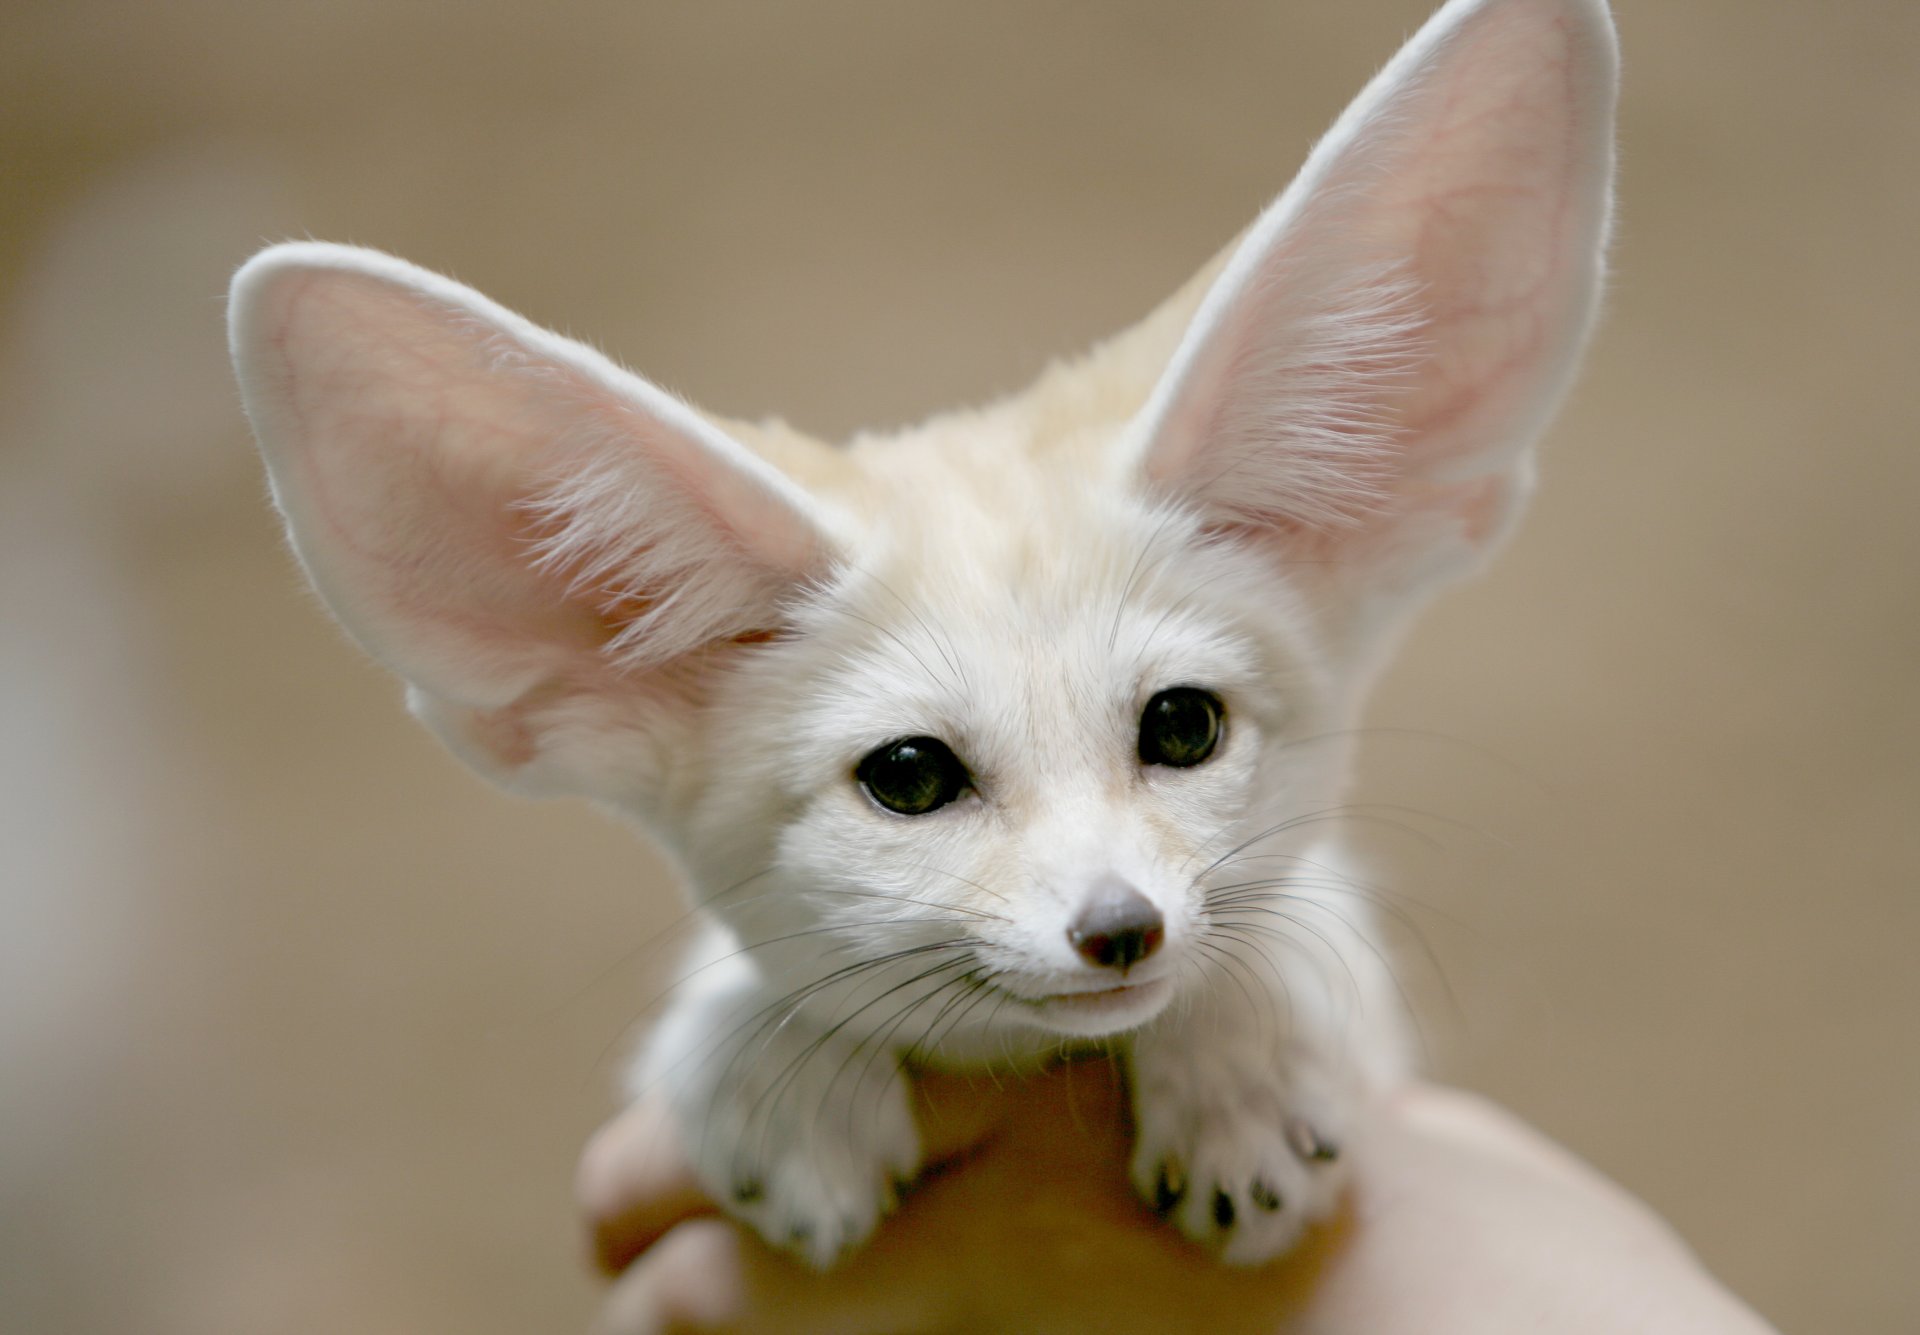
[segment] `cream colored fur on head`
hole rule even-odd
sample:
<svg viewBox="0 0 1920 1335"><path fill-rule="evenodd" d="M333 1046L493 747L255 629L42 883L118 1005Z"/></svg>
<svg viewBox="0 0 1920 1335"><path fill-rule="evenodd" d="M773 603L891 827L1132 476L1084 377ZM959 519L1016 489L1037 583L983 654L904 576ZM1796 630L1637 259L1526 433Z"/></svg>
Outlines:
<svg viewBox="0 0 1920 1335"><path fill-rule="evenodd" d="M1602 0L1453 0L1382 71L1311 156L1297 181L1231 249L1145 322L1003 402L839 446L701 414L588 348L535 327L465 287L376 252L314 243L270 247L234 279L231 341L244 397L300 562L353 637L406 680L413 710L465 760L516 791L585 795L641 822L677 854L709 929L635 1076L673 1099L707 1184L772 1238L824 1265L866 1235L919 1162L902 1065L1027 1061L1073 1039L1111 1039L1132 1065L1138 1187L1182 1229L1240 1263L1271 1257L1333 1200L1354 1103L1400 1064L1397 1014L1369 931L1368 895L1327 844L1365 685L1387 647L1436 585L1481 563L1511 526L1531 481L1530 449L1571 379L1596 306L1609 204L1615 44Z"/></svg>

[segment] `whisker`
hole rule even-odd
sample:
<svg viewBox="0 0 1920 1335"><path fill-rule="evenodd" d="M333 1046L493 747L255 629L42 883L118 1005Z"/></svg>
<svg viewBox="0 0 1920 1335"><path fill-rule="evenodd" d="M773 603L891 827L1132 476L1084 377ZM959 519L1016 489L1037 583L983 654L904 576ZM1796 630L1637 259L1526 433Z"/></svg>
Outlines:
<svg viewBox="0 0 1920 1335"><path fill-rule="evenodd" d="M833 612L868 626L893 643L914 660L926 677L937 686L951 685L950 681L943 682L941 678L920 655L916 649L902 636L890 628L847 607L835 604L830 607Z"/></svg>
<svg viewBox="0 0 1920 1335"><path fill-rule="evenodd" d="M996 899L1004 903L1010 903L1007 897L975 881L944 868L928 863L909 864L915 869L930 871L947 876Z"/></svg>
<svg viewBox="0 0 1920 1335"><path fill-rule="evenodd" d="M821 979L812 981L786 995L796 999L796 1004L786 1009L777 1020L764 1021L751 1037L757 1037L771 1025L771 1031L765 1034L760 1049L763 1053L798 1015L800 1006L837 982L848 981L877 967L894 964L907 959L948 950L968 949L964 937L948 941L929 943L897 951L873 960L863 960L837 970ZM835 1027L845 1024L843 1019Z"/></svg>
<svg viewBox="0 0 1920 1335"><path fill-rule="evenodd" d="M1301 906L1317 908L1338 918L1371 948L1400 985L1392 953L1380 950L1357 925L1312 895L1274 894L1299 885L1331 893L1350 894L1385 911L1412 941L1440 989L1451 1014L1458 1018L1461 1012L1458 1000L1444 966L1418 923L1398 905L1384 897L1385 887L1373 887L1381 893L1376 895L1347 882L1331 869L1307 859L1296 860L1320 868L1336 879L1289 877L1240 883L1229 887L1233 894L1217 895L1209 891L1203 902L1210 908L1230 907L1243 902L1265 902L1277 897ZM1446 920L1457 923L1457 919L1416 901L1411 901Z"/></svg>
<svg viewBox="0 0 1920 1335"><path fill-rule="evenodd" d="M1428 1048L1427 1036L1420 1014L1390 952L1384 951L1368 934L1329 905L1308 902L1308 906L1318 908L1333 915L1380 964L1392 985L1405 1013L1412 1018L1423 1048ZM1365 995L1343 952L1318 930L1300 918L1277 910L1243 908L1240 912L1260 912L1278 917L1316 937L1341 966L1349 981L1348 995L1359 1003ZM1302 943L1292 940L1290 933L1266 924L1241 920L1235 924L1242 930L1271 936L1298 946ZM1309 953L1306 958L1318 959Z"/></svg>
<svg viewBox="0 0 1920 1335"><path fill-rule="evenodd" d="M939 1044L952 1034L984 993L997 990L992 980L1002 975L1002 970L990 970L973 976L968 981L968 990L950 999L932 1019L923 1034L909 1049L912 1054L929 1056L938 1051ZM940 1025L955 1007L969 1002L966 1007L953 1016L953 1021L945 1031L940 1031Z"/></svg>
<svg viewBox="0 0 1920 1335"><path fill-rule="evenodd" d="M763 1146L768 1119L761 1119L760 1111L770 1097L776 1104L797 1077L800 1069L823 1047L861 1015L902 989L949 969L965 967L966 959L946 961L932 966L887 989L816 1035L782 1070L768 1087L757 1097L747 1113L747 1123L761 1122Z"/></svg>
<svg viewBox="0 0 1920 1335"><path fill-rule="evenodd" d="M1251 973L1235 954L1222 945L1203 936L1196 936L1193 941L1197 948L1206 950L1224 962L1222 973L1240 992L1249 1012L1257 1011L1253 993L1241 979L1242 972L1251 981ZM1255 981L1254 991L1263 990Z"/></svg>
<svg viewBox="0 0 1920 1335"><path fill-rule="evenodd" d="M821 991L870 971L943 948L959 948L966 939L956 938L946 941L920 944L839 967L762 1005L717 1034L704 1051L684 1057L661 1072L662 1077L678 1072L688 1058L697 1056L701 1059L692 1069L696 1071L719 1055L729 1053L729 1061L717 1084L723 1085L748 1044L777 1022L782 1027L804 1005ZM757 1021L761 1022L757 1028L736 1046L745 1030ZM746 1002L750 1006L761 997L751 994ZM778 1034L767 1035L767 1044Z"/></svg>
<svg viewBox="0 0 1920 1335"><path fill-rule="evenodd" d="M883 1032L879 1032L870 1042L871 1051L855 1083L856 1092L864 1083L876 1059L883 1054L895 1055L898 1050L912 1051L914 1044L897 1045L893 1042L895 1034L912 1014L941 992L949 988L959 987L956 997L967 996L966 986L976 975L978 960L975 956L972 967L956 978L945 979L901 1008ZM826 1089L829 1095L843 1072L837 1072ZM950 998L941 1014L953 1003ZM853 1055L859 1054L857 1045Z"/></svg>
<svg viewBox="0 0 1920 1335"><path fill-rule="evenodd" d="M920 614L918 610L882 579L868 571L868 576L902 608L925 633L964 693L971 694L971 684L965 673L963 661L948 637L936 634Z"/></svg>
<svg viewBox="0 0 1920 1335"><path fill-rule="evenodd" d="M1136 582L1146 561L1170 524L1182 515L1179 511L1169 506L1162 513L1153 530L1137 555L1115 604L1115 608L1106 648L1110 654L1115 648L1122 619Z"/></svg>
<svg viewBox="0 0 1920 1335"><path fill-rule="evenodd" d="M1478 935L1477 931L1463 919L1423 899L1377 882L1360 878L1327 863L1297 854L1274 853L1244 855L1228 865L1261 862L1288 862L1312 869L1322 874L1319 878L1300 877L1298 883L1364 899L1390 912L1405 915L1408 908L1416 908L1451 926ZM1270 882L1265 880L1239 883L1250 886L1293 880L1295 875L1291 873ZM1237 888L1222 885L1220 889Z"/></svg>

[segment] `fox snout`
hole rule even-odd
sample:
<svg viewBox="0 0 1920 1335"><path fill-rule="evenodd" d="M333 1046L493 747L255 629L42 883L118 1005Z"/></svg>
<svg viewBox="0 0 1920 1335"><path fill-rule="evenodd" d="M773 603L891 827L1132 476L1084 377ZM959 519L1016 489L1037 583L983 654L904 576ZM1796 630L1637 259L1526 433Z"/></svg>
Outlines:
<svg viewBox="0 0 1920 1335"><path fill-rule="evenodd" d="M1117 969L1124 975L1130 968L1154 953L1165 938L1165 922L1158 908L1132 884L1117 876L1108 876L1094 886L1081 910L1066 930L1067 939L1079 956L1098 967Z"/></svg>

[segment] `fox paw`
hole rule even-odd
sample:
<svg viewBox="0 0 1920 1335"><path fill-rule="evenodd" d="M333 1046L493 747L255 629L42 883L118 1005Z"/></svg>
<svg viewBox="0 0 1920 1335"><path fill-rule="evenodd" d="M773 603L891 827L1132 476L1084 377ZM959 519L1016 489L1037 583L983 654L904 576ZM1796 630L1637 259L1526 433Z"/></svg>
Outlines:
<svg viewBox="0 0 1920 1335"><path fill-rule="evenodd" d="M1307 1224L1333 1213L1345 1184L1344 1137L1351 1120L1352 1097L1341 1091L1339 1081L1300 1071L1220 1064L1210 1071L1204 1058L1194 1053L1163 1052L1135 1062L1136 1139L1131 1176L1141 1196L1185 1235L1212 1250L1230 1265L1257 1265L1291 1248Z"/></svg>
<svg viewBox="0 0 1920 1335"><path fill-rule="evenodd" d="M823 1061L820 1079L805 1075L778 1089L757 1088L759 1081L720 1091L702 1109L683 1111L683 1132L696 1149L696 1168L705 1186L732 1214L753 1226L771 1246L792 1252L816 1268L825 1269L866 1240L893 1206L918 1167L919 1147L903 1077L891 1065L865 1079L831 1078L842 1064Z"/></svg>

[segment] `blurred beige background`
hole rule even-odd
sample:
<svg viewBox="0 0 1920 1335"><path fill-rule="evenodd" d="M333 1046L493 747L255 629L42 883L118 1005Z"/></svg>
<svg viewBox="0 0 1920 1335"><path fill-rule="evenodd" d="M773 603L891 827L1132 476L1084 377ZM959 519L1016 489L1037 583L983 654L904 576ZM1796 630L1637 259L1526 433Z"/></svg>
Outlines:
<svg viewBox="0 0 1920 1335"><path fill-rule="evenodd" d="M0 1329L226 1335L579 1329L592 1306L567 1199L575 1147L608 1108L611 1063L663 966L645 947L676 909L657 860L585 810L515 804L471 780L405 719L397 690L328 625L283 554L223 361L220 303L227 272L261 241L300 234L379 245L457 275L725 412L775 411L830 435L989 395L1146 310L1279 190L1317 132L1425 13L1425 0L965 3L281 4L14 0L0 19L0 1233ZM1503 1098L1657 1204L1734 1287L1786 1328L1890 1334L1920 1329L1920 762L1920 471L1913 363L1920 282L1920 7L1907 0L1620 0L1626 55L1623 204L1611 313L1585 379L1549 443L1541 500L1496 574L1443 604L1379 695L1369 793L1417 810L1427 838L1377 836L1428 950L1406 955L1440 1070Z"/></svg>

